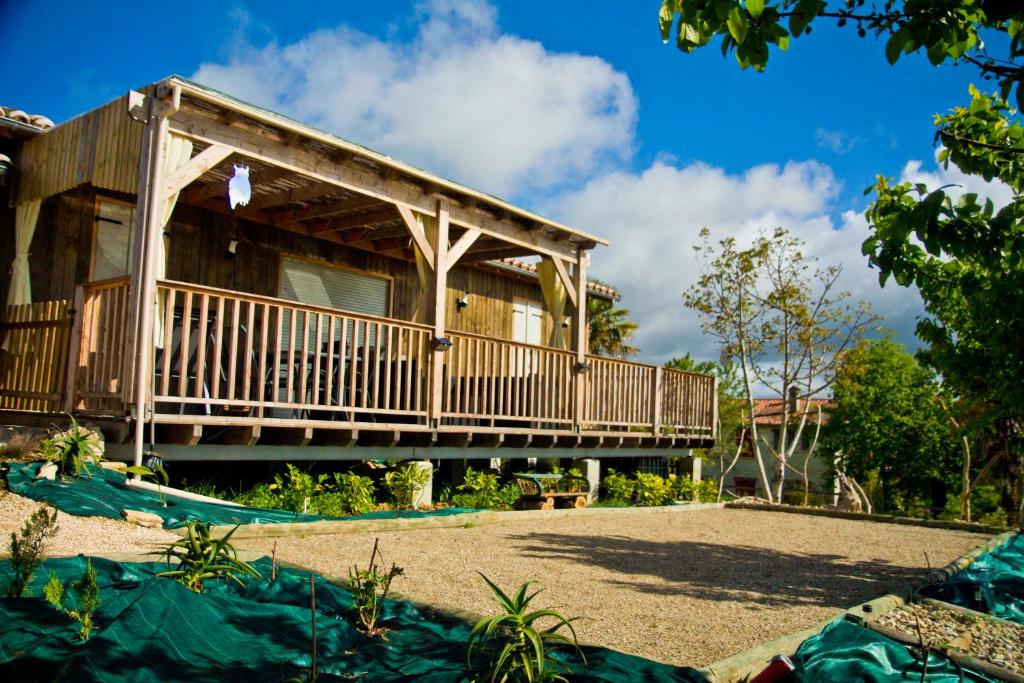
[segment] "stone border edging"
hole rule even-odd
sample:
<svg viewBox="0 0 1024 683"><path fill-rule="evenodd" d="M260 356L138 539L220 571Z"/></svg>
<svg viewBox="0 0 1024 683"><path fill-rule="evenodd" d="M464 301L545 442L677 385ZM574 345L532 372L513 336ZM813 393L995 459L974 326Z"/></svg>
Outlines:
<svg viewBox="0 0 1024 683"><path fill-rule="evenodd" d="M731 501L724 504L726 508L779 512L864 521L887 523L902 525L965 531L992 534L996 534L1004 532L1015 533L1015 531L1006 527L985 525L952 520L928 520L915 518L863 513L823 508L806 507L793 505Z"/></svg>
<svg viewBox="0 0 1024 683"><path fill-rule="evenodd" d="M700 669L713 683L725 683L741 679L744 675L757 673L767 666L773 656L778 654L793 655L803 641L818 634L838 616L810 628L796 632L740 652ZM970 565L983 553L993 550L1004 544L1016 535L1017 531L1005 531L988 539L941 568L932 571L931 575L940 577L937 582L945 581L954 574ZM862 622L871 622L888 613L903 606L914 590L905 595L891 593L845 610L843 616L848 615ZM739 505L731 503L726 506L744 509L761 509L773 507L783 507L782 512L796 512L796 506L773 506L744 503ZM843 518L860 519L866 515L845 512ZM878 514L871 517L885 517Z"/></svg>
<svg viewBox="0 0 1024 683"><path fill-rule="evenodd" d="M550 510L496 511L483 511L450 515L409 518L355 520L329 520L314 522L306 522L240 525L232 538L236 539L284 537L302 537L312 535L375 532L401 530L451 528L469 525L498 524L526 520L608 514L625 510L638 513L673 512L681 513L724 508L726 503L691 503L670 506L652 507L589 507L582 509L569 508ZM225 533L235 527L229 525L214 526L214 532ZM184 528L165 530L180 535L184 535Z"/></svg>

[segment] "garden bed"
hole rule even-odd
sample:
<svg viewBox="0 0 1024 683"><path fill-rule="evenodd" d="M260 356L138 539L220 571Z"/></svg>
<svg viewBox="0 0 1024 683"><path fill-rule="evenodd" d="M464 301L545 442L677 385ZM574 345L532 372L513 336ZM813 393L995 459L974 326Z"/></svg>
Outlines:
<svg viewBox="0 0 1024 683"><path fill-rule="evenodd" d="M309 573L291 568L280 570L271 582L271 562L264 557L253 564L265 578L249 580L245 587L222 581L208 582L207 591L201 595L170 579L153 576L167 567L162 563L120 563L94 557L92 563L98 576L101 601L96 617L97 629L86 642L75 641L75 627L41 598L0 599L0 678L10 681L73 680L281 680L301 674L310 667L312 655ZM466 681L466 646L471 624L405 601L387 600L382 623L390 629L386 638L364 636L351 624L352 600L349 592L320 578L316 584L317 669L320 681ZM703 681L696 670L668 666L599 647L585 647L589 667L575 666L574 680L615 682L624 680ZM68 582L82 573L87 561L80 557L46 561L32 585L34 595L40 596L49 571ZM0 563L0 585L9 580L10 562Z"/></svg>

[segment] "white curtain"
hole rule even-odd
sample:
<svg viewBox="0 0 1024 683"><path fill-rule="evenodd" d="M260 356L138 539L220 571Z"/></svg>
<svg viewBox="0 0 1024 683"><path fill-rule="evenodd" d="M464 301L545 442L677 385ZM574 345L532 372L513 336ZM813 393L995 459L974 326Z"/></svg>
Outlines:
<svg viewBox="0 0 1024 683"><path fill-rule="evenodd" d="M562 323L564 319L567 294L566 289L557 271L555 265L549 257L544 257L542 261L536 265L543 296L546 306L552 317L552 327L549 345L555 348L562 349L566 348L565 337Z"/></svg>
<svg viewBox="0 0 1024 683"><path fill-rule="evenodd" d="M16 216L15 235L16 239L15 254L11 269L11 277L7 301L7 306L14 305L27 304L32 303L29 261L29 251L40 211L41 199L35 199L16 205Z"/></svg>
<svg viewBox="0 0 1024 683"><path fill-rule="evenodd" d="M179 193L176 192L166 198L160 210L162 233L155 245L155 280L161 280L166 278L167 255L169 248L169 224ZM185 164L191 159L193 147L191 140L170 133L165 152L164 165L164 178ZM154 322L154 342L157 348L163 348L164 324L166 309L166 295L158 290L157 301L157 312Z"/></svg>

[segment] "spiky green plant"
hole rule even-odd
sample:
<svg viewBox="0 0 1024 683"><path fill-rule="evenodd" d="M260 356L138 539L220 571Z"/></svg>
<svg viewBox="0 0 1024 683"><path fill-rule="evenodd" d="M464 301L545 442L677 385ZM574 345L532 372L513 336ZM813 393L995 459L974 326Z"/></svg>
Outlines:
<svg viewBox="0 0 1024 683"><path fill-rule="evenodd" d="M25 521L19 535L11 533L10 550L13 575L6 589L7 597L16 598L29 596L29 587L35 572L41 563L41 556L46 542L57 533L57 509L50 512L46 506L42 505Z"/></svg>
<svg viewBox="0 0 1024 683"><path fill-rule="evenodd" d="M64 613L79 622L79 631L78 636L80 640L87 640L95 626L93 616L100 603L99 587L96 573L89 558L87 562L87 566L82 575L72 583L71 590L74 594L78 605L77 609L68 609L64 604L64 600L67 590L55 573L51 572L49 581L44 592L46 600L60 612Z"/></svg>
<svg viewBox="0 0 1024 683"><path fill-rule="evenodd" d="M142 465L127 467L125 471L130 474L134 474L144 478L150 478L157 486L161 505L166 508L166 497L161 486L167 486L169 483L169 476L165 469L159 464L154 464L153 468Z"/></svg>
<svg viewBox="0 0 1024 683"><path fill-rule="evenodd" d="M245 583L238 576L262 577L259 571L249 564L237 558L237 550L228 542L238 525L218 540L211 537L211 524L192 520L187 523L185 538L170 544L162 551L157 551L170 565L172 558L178 560L177 568L156 575L173 578L195 592L203 593L205 581L213 579L229 579L244 587Z"/></svg>
<svg viewBox="0 0 1024 683"><path fill-rule="evenodd" d="M578 643L572 623L576 618L568 619L554 609L541 609L530 611L530 603L541 590L528 594L531 581L521 584L512 598L481 573L503 612L499 614L482 618L474 626L467 642L467 663L476 680L494 683L517 683L521 681L568 681L562 673L569 673L568 666L551 655L560 646L570 646L586 665L586 659ZM539 628L536 623L543 619L553 620L554 624L547 628ZM571 637L558 632L563 627L567 628Z"/></svg>
<svg viewBox="0 0 1024 683"><path fill-rule="evenodd" d="M81 477L83 472L91 478L89 466L97 464L103 459L98 447L99 441L95 433L88 429L81 427L74 417L69 414L70 425L69 429L41 442L37 452L44 458L58 464L62 476L70 476L72 470L75 477Z"/></svg>
<svg viewBox="0 0 1024 683"><path fill-rule="evenodd" d="M416 506L417 499L426 484L431 478L431 470L410 463L400 467L396 468L386 473L384 478L385 486L394 498L396 506L402 508L412 508Z"/></svg>

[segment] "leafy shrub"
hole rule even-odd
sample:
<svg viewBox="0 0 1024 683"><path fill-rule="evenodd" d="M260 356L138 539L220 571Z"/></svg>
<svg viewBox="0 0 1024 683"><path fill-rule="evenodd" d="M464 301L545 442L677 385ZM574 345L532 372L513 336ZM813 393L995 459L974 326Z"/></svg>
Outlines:
<svg viewBox="0 0 1024 683"><path fill-rule="evenodd" d="M308 513L311 500L314 496L324 491L328 475L324 474L317 475L315 479L310 473L303 471L290 463L287 463L287 473L283 476L279 474L274 476L275 482L269 485L269 490L279 495L278 504L281 508L298 513Z"/></svg>
<svg viewBox="0 0 1024 683"><path fill-rule="evenodd" d="M675 499L675 493L668 480L656 474L648 473L636 473L636 487L637 505L642 506L658 506L670 504Z"/></svg>
<svg viewBox="0 0 1024 683"><path fill-rule="evenodd" d="M674 475L670 475L669 479L673 484L673 488L677 499L698 502L717 502L718 490L717 482L712 479L704 479L694 484L692 477L688 475L678 477Z"/></svg>
<svg viewBox="0 0 1024 683"><path fill-rule="evenodd" d="M632 502L636 485L637 484L626 475L618 472L613 469L609 469L608 474L602 483L604 489L606 502L613 504L620 503L625 504Z"/></svg>
<svg viewBox="0 0 1024 683"><path fill-rule="evenodd" d="M6 590L7 597L16 598L30 595L28 586L41 563L40 557L47 541L57 533L57 510L52 510L52 516L46 506L40 506L25 522L19 535L11 533L10 550L13 576Z"/></svg>
<svg viewBox="0 0 1024 683"><path fill-rule="evenodd" d="M386 487L393 498L396 506L400 508L411 508L415 507L417 499L424 486L431 479L431 470L411 463L394 469L386 473L384 478Z"/></svg>
<svg viewBox="0 0 1024 683"><path fill-rule="evenodd" d="M233 497L232 501L239 504L253 507L268 508L277 508L280 504L280 497L275 491L271 490L270 485L264 483L256 485L252 488Z"/></svg>
<svg viewBox="0 0 1024 683"><path fill-rule="evenodd" d="M71 590L75 597L78 609L68 609L64 604L64 600L67 590L57 577L55 573L51 572L49 581L45 589L46 600L58 610L79 622L79 629L78 638L84 641L88 639L94 627L93 615L100 604L99 590L96 573L89 558L87 562L87 566L81 577L72 583Z"/></svg>
<svg viewBox="0 0 1024 683"><path fill-rule="evenodd" d="M373 480L369 477L363 476L350 472L339 474L335 472L334 477L338 495L340 496L342 510L347 514L358 515L367 513L373 510L375 504L374 497L375 486Z"/></svg>
<svg viewBox="0 0 1024 683"><path fill-rule="evenodd" d="M230 579L242 586L246 585L238 578L245 575L261 578L259 571L237 557L237 553L229 541L237 526L220 539L211 538L211 524L190 520L187 525L185 538L170 544L160 553L170 565L172 557L179 561L177 569L162 572L156 575L173 578L197 593L203 593L205 581L213 579Z"/></svg>
<svg viewBox="0 0 1024 683"><path fill-rule="evenodd" d="M501 508L508 509L512 509L516 504L521 496L521 490L517 484L510 482L501 487L498 492L498 496Z"/></svg>
<svg viewBox="0 0 1024 683"><path fill-rule="evenodd" d="M502 610L500 614L482 618L474 626L467 642L467 665L477 676L475 680L498 681L567 681L560 672L569 672L566 666L551 654L556 648L563 645L571 645L586 666L586 659L579 647L571 620L552 609L530 610L530 603L540 591L528 595L530 581L521 585L511 598L485 576L481 574ZM554 620L555 624L547 628L539 628L536 623L542 619ZM557 632L564 627L568 628L571 637Z"/></svg>
<svg viewBox="0 0 1024 683"><path fill-rule="evenodd" d="M499 481L497 475L481 471L468 467L465 472L463 483L456 488L461 492L452 498L459 507L472 508L482 508L493 509L501 506Z"/></svg>
<svg viewBox="0 0 1024 683"><path fill-rule="evenodd" d="M386 629L377 625L385 600L393 579L402 574L404 570L393 563L389 571L383 572L383 557L379 550L378 538L375 540L370 562L365 571L354 566L350 569L347 587L353 598L359 623L358 627L368 635L373 636L383 633Z"/></svg>
<svg viewBox="0 0 1024 683"><path fill-rule="evenodd" d="M73 416L68 415L71 423L69 429L42 441L36 452L46 460L57 463L62 476L70 476L81 477L83 472L91 478L90 465L98 465L102 458L100 437L93 431L80 426Z"/></svg>

